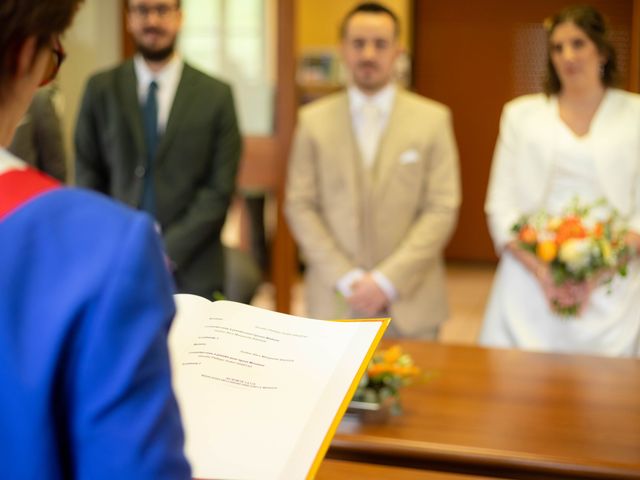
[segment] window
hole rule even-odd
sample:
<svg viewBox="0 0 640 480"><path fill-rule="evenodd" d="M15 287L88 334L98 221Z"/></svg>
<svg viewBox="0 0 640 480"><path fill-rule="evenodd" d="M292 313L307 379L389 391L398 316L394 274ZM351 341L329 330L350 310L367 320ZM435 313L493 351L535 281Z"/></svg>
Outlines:
<svg viewBox="0 0 640 480"><path fill-rule="evenodd" d="M183 0L182 5L184 20L178 48L185 60L201 70L229 83L233 89L241 130L245 135L260 136L269 136L273 133L274 99L276 84L276 0Z"/></svg>

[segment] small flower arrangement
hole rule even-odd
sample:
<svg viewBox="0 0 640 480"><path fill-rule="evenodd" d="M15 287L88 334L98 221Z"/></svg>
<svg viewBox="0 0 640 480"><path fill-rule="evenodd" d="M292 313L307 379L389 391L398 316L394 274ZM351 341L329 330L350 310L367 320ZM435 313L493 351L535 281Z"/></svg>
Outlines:
<svg viewBox="0 0 640 480"><path fill-rule="evenodd" d="M552 276L555 284L560 285L566 282L582 282L594 279L599 283L609 283L616 272L622 276L626 276L626 265L630 252L624 241L624 237L627 231L626 227L616 210L609 206L605 200L599 200L591 204L582 205L576 197L560 216L555 216L543 211L522 218L512 228L522 248L534 253L540 260L550 265ZM562 306L554 303L554 308L557 313L564 316L572 316L578 313L580 305Z"/></svg>
<svg viewBox="0 0 640 480"><path fill-rule="evenodd" d="M387 402L391 403L391 414L400 414L402 410L399 401L400 389L414 382L421 374L420 368L415 365L410 355L404 352L400 346L396 345L384 350L380 350L375 353L353 397L353 401L379 404L381 405Z"/></svg>

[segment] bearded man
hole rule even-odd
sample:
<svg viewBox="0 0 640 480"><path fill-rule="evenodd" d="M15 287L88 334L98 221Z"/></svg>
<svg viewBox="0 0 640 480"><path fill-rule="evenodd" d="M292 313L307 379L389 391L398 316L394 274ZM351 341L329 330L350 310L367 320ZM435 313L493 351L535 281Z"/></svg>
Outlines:
<svg viewBox="0 0 640 480"><path fill-rule="evenodd" d="M127 4L127 27L136 47L137 55L114 68L93 76L87 84L75 129L76 183L104 193L153 216L162 233L178 291L211 298L214 292L223 292L224 269L223 252L220 235L233 191L242 146L231 89L228 85L195 69L183 61L174 49L182 23L180 0L129 0Z"/></svg>

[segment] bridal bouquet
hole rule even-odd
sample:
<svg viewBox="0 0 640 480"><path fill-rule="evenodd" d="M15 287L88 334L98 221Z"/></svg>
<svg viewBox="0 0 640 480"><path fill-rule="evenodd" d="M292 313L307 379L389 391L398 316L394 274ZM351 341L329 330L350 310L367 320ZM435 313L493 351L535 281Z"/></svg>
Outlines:
<svg viewBox="0 0 640 480"><path fill-rule="evenodd" d="M402 413L399 401L400 389L416 380L421 373L420 368L415 365L410 355L404 352L400 346L396 345L386 350L380 350L375 353L353 397L353 402L362 402L382 405L390 402L391 414L397 414Z"/></svg>
<svg viewBox="0 0 640 480"><path fill-rule="evenodd" d="M567 282L581 282L593 279L603 283L610 282L614 274L626 275L626 261L630 253L624 241L626 227L616 210L609 206L603 199L591 204L580 204L579 199L574 199L559 216L551 215L543 211L521 218L512 229L522 247L532 252L541 260L550 265L553 278L557 286ZM565 306L555 305L557 313L568 316L577 314L580 305Z"/></svg>

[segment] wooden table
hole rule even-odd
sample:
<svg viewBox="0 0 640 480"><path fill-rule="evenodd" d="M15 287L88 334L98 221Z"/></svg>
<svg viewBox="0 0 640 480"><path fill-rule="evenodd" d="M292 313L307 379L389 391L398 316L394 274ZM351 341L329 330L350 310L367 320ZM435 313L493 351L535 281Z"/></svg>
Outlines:
<svg viewBox="0 0 640 480"><path fill-rule="evenodd" d="M330 458L507 478L565 478L640 479L640 360L535 353L408 341L400 341L401 345L423 369L435 375L429 382L405 388L402 392L403 414L382 425L363 424L357 419L345 417L327 453Z"/></svg>

